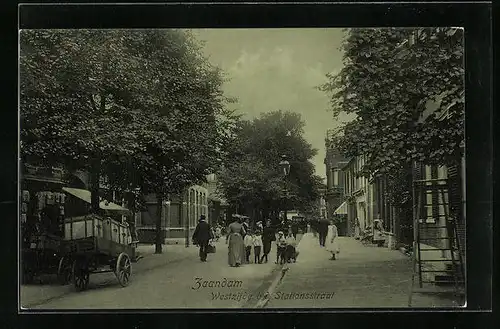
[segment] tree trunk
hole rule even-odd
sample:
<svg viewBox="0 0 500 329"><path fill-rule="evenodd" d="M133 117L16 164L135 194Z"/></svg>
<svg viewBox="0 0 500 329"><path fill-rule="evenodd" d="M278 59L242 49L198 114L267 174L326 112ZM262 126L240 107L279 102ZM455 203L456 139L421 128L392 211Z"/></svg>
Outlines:
<svg viewBox="0 0 500 329"><path fill-rule="evenodd" d="M96 157L93 161L91 167L91 179L90 177L91 183L91 208L90 212L93 214L101 214L99 203L100 203L99 195L100 171L100 158Z"/></svg>
<svg viewBox="0 0 500 329"><path fill-rule="evenodd" d="M157 254L161 254L162 252L162 246L163 242L162 235L162 211L163 195L162 193L158 193L156 194L157 198L157 204L156 225L156 230L155 253Z"/></svg>

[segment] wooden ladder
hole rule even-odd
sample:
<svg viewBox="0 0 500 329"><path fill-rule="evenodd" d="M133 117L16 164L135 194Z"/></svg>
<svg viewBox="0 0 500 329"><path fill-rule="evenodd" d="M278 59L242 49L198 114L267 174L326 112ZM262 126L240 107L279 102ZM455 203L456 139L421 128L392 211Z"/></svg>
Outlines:
<svg viewBox="0 0 500 329"><path fill-rule="evenodd" d="M448 179L429 179L427 180L416 180L413 185L414 207L413 230L414 230L413 253L412 259L413 267L413 271L408 301L408 306L412 307L412 299L414 294L419 293L439 294L452 295L457 302L461 303L465 293L465 277L463 261L459 243L458 232L456 226L456 216L449 214L449 202L446 194L448 191ZM427 193L437 193L441 196L441 202L433 205L438 206L443 206L444 214L436 213L432 212L436 224L425 223L425 219L422 218L421 209L433 206L427 202ZM451 258L443 257L436 259L422 258L425 252L441 251L444 256L449 254ZM445 234L435 234L431 237L426 236L422 237L422 232L445 229ZM434 248L422 247L421 242L439 243L439 247ZM444 269L428 268L434 264L439 264L444 265ZM439 276L439 274L448 274L451 273L452 281L442 279L450 276L443 275ZM443 287L440 285L453 283L453 287ZM439 224L441 218L445 218L445 225ZM451 261L451 271L448 267ZM418 286L415 284L418 277ZM430 275L432 279L428 278Z"/></svg>

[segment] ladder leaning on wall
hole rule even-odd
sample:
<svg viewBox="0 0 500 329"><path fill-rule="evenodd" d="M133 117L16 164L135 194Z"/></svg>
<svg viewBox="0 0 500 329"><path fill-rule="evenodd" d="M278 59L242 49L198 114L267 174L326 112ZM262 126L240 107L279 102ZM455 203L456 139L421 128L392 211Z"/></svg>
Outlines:
<svg viewBox="0 0 500 329"><path fill-rule="evenodd" d="M418 293L441 294L452 294L455 299L461 303L465 293L465 276L462 255L460 248L455 214L450 214L449 202L446 194L449 190L449 183L447 179L428 179L426 180L415 180L413 184L414 207L413 224L414 236L412 261L413 265L413 271L408 302L408 307L412 306L413 295ZM422 210L433 206L427 202L427 193L436 193L442 197L439 203L433 205L443 206L444 214L432 213L437 225L426 225ZM427 257L425 252L441 251L444 257L431 259ZM432 243L432 241L439 243L440 247L427 248L420 244ZM429 236L430 230L444 230L444 234ZM441 218L445 218L445 225L439 224ZM428 236L422 236L425 229ZM442 268L436 269L440 262Z"/></svg>

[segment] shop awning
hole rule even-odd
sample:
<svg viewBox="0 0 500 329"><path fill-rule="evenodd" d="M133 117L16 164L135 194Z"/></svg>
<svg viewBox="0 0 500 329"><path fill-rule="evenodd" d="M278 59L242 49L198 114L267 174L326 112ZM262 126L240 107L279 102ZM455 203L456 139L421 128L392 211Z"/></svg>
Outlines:
<svg viewBox="0 0 500 329"><path fill-rule="evenodd" d="M63 191L90 204L91 202L91 192L87 190L82 189L72 188L63 187ZM112 211L129 212L129 209L128 209L116 204L100 198L100 202L99 207L104 210Z"/></svg>
<svg viewBox="0 0 500 329"><path fill-rule="evenodd" d="M334 214L337 215L347 215L347 203L345 201L335 210Z"/></svg>

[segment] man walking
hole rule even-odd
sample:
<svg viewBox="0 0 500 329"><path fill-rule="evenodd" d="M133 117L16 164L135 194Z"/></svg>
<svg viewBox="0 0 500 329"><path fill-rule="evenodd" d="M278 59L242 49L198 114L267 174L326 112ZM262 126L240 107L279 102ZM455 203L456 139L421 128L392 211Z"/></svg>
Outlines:
<svg viewBox="0 0 500 329"><path fill-rule="evenodd" d="M210 239L214 239L212 230L209 224L206 220L205 215L201 215L199 222L196 227L192 237L193 243L199 245L199 257L202 262L206 262L207 256L207 250L209 243Z"/></svg>
<svg viewBox="0 0 500 329"><path fill-rule="evenodd" d="M325 247L326 239L328 232L329 223L327 219L323 218L321 218L318 224L319 242L321 247Z"/></svg>

